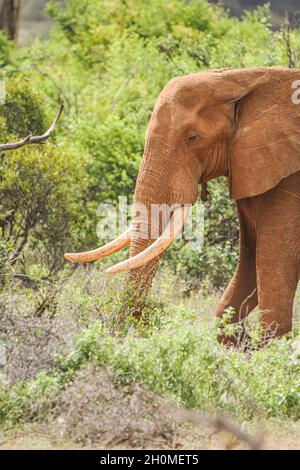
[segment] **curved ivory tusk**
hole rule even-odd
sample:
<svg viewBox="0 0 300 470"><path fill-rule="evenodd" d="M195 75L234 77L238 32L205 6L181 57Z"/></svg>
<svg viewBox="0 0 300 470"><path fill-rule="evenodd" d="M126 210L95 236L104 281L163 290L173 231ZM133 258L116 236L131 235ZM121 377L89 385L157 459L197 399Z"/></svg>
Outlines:
<svg viewBox="0 0 300 470"><path fill-rule="evenodd" d="M113 266L105 271L108 274L113 274L124 271L135 269L144 265L160 255L169 247L183 227L188 215L190 207L188 205L175 210L170 221L160 237L152 244L142 252L135 256Z"/></svg>
<svg viewBox="0 0 300 470"><path fill-rule="evenodd" d="M112 254L122 249L130 244L130 236L131 228L130 228L124 232L118 237L116 239L101 247L90 251L79 253L66 253L63 257L73 262L88 262L97 260L103 258Z"/></svg>

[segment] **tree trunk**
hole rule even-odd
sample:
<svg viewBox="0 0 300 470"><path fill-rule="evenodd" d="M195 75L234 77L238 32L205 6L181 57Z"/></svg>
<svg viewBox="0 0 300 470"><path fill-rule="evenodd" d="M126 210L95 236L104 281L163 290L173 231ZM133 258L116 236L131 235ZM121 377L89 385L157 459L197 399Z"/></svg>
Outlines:
<svg viewBox="0 0 300 470"><path fill-rule="evenodd" d="M18 35L20 19L21 14L22 0L0 0L0 30L2 30L6 33L7 37L11 40L16 40Z"/></svg>

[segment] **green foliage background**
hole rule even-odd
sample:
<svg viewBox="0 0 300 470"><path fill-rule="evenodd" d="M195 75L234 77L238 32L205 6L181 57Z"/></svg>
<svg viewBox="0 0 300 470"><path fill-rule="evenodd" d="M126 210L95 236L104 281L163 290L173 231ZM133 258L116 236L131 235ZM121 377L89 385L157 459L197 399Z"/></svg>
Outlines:
<svg viewBox="0 0 300 470"><path fill-rule="evenodd" d="M143 0L68 0L64 6L54 1L48 3L47 12L55 21L49 39L45 41L35 40L29 47L16 49L1 36L0 41L1 78L7 82L7 100L0 110L0 123L3 142L34 132L40 132L46 128L58 108L60 100L64 100L66 108L55 138L42 147L28 148L1 156L0 179L1 214L0 219L2 238L14 242L13 255L27 272L34 263L46 276L57 272L62 268L62 255L65 250L92 247L96 244L97 206L102 202L117 203L118 195L132 197L143 148L145 129L157 96L165 84L174 76L192 73L212 67L238 67L288 65L288 56L281 32L271 29L268 7L261 7L239 19L229 17L225 10L204 0L154 0L150 2ZM238 245L238 231L234 204L229 200L226 181L221 180L210 183L211 200L206 210L204 251L197 256L184 247L169 255L169 262L175 271L191 281L193 286L204 280L216 286L224 285L232 273L236 264ZM299 52L298 31L292 31L291 43L294 60L297 63Z"/></svg>

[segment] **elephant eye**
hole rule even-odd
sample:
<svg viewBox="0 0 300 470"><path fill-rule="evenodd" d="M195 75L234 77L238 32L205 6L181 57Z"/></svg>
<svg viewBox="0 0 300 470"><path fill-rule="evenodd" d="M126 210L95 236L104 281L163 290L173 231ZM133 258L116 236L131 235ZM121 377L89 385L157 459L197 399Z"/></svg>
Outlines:
<svg viewBox="0 0 300 470"><path fill-rule="evenodd" d="M188 143L192 143L196 141L198 139L199 135L195 132L191 132L188 136L187 141L188 139Z"/></svg>

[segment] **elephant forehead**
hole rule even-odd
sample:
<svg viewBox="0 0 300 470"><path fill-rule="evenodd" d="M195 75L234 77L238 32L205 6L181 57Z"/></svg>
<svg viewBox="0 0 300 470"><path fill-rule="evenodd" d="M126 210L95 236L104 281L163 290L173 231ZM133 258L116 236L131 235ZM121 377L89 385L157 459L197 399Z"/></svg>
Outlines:
<svg viewBox="0 0 300 470"><path fill-rule="evenodd" d="M192 111L188 112L186 108L181 104L175 101L171 101L166 103L160 104L155 108L150 121L147 129L147 133L154 133L169 132L175 129L179 130L180 129L187 127L192 124L194 117Z"/></svg>
<svg viewBox="0 0 300 470"><path fill-rule="evenodd" d="M199 104L199 102L203 102L203 106L211 100L211 89L212 81L209 74L199 73L174 78L166 85L159 96L157 104L165 105L167 104L180 105L188 109L193 108Z"/></svg>
<svg viewBox="0 0 300 470"><path fill-rule="evenodd" d="M182 113L176 112L173 113L171 117L171 128L175 130L180 130L187 129L193 125L193 121L185 115L183 110L182 109Z"/></svg>

